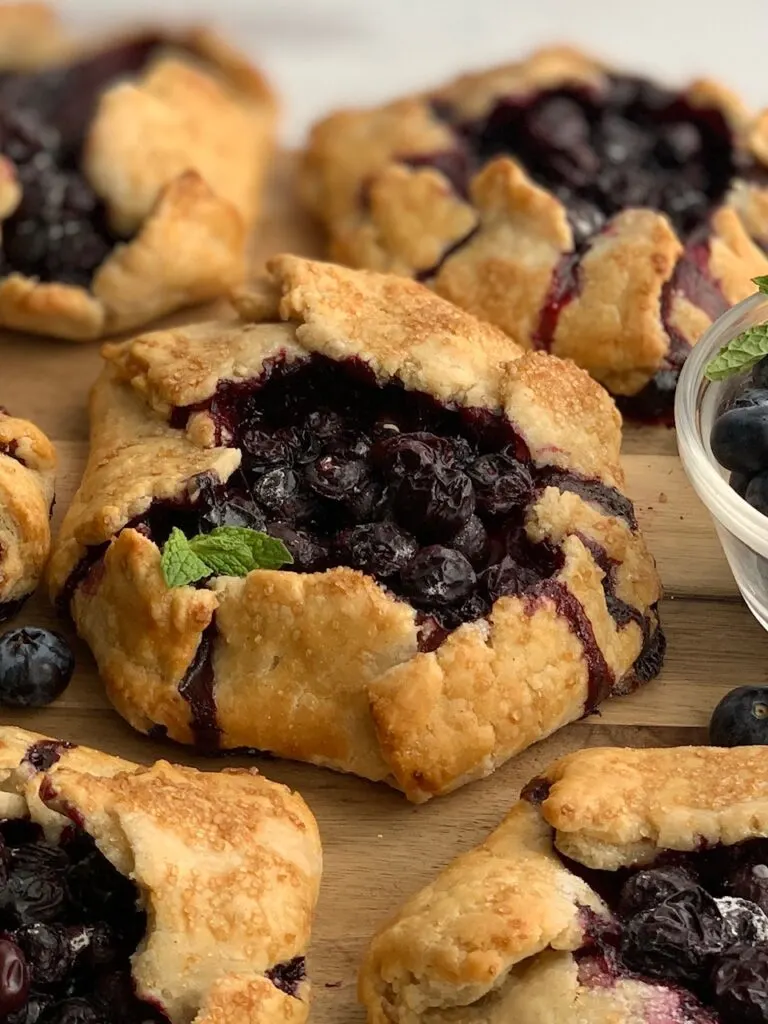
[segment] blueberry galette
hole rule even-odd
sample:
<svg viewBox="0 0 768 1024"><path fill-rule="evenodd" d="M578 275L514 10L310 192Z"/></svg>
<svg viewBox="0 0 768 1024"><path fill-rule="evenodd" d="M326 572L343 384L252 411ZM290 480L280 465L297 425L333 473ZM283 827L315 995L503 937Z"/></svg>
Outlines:
<svg viewBox="0 0 768 1024"><path fill-rule="evenodd" d="M305 958L321 872L321 847L315 819L300 796L246 768L206 774L162 761L145 768L99 752L13 728L0 728L0 871L3 883L0 899L0 1017L9 1024L301 1024L309 1016Z"/></svg>
<svg viewBox="0 0 768 1024"><path fill-rule="evenodd" d="M240 55L207 31L172 34L151 31L86 51L56 46L44 56L38 51L48 31L58 38L49 20L39 24L39 4L0 9L0 325L79 341L141 325L163 313L220 295L243 278L246 232L257 212L261 180L272 144L274 101L265 83ZM26 54L37 66L18 69ZM31 22L25 35L25 11Z"/></svg>
<svg viewBox="0 0 768 1024"><path fill-rule="evenodd" d="M0 622L12 616L36 587L41 576L50 551L51 538L49 520L54 494L55 452L47 437L30 422L12 417L0 407Z"/></svg>
<svg viewBox="0 0 768 1024"><path fill-rule="evenodd" d="M768 750L764 747L737 748L589 749L567 756L527 787L519 803L482 845L455 860L435 882L413 897L373 940L361 967L359 991L371 1024L502 1024L742 1024L768 1022Z"/></svg>
<svg viewBox="0 0 768 1024"><path fill-rule="evenodd" d="M344 263L407 274L430 284L439 294L504 329L524 346L573 358L618 396L625 412L651 419L670 417L676 377L687 352L716 315L751 292L750 278L768 270L764 247L768 241L768 114L754 119L728 90L704 80L679 93L611 70L571 49L542 50L523 62L464 77L441 89L375 109L338 112L320 123L312 133L303 169L303 188L308 204L329 228L333 257Z"/></svg>
<svg viewBox="0 0 768 1024"><path fill-rule="evenodd" d="M92 451L80 488L66 517L51 564L52 597L65 605L93 650L113 703L135 727L205 748L257 748L387 781L418 802L488 774L516 752L658 672L665 647L656 612L660 581L621 486L619 417L609 396L579 368L543 353L523 353L505 334L405 279L284 256L271 261L271 281L241 300L242 323L211 323L156 333L105 347L106 365L92 398ZM241 554L221 548L227 537L250 537L259 551L285 550L285 557L245 574ZM169 587L167 564L173 576L195 584Z"/></svg>

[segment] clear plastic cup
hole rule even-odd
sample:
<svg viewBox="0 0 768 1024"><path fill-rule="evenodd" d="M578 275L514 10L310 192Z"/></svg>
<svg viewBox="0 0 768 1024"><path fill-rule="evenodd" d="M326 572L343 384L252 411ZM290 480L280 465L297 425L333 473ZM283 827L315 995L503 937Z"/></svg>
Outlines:
<svg viewBox="0 0 768 1024"><path fill-rule="evenodd" d="M710 434L717 410L726 390L734 385L728 381L711 382L704 377L705 367L725 344L748 327L768 321L768 295L756 294L738 304L714 323L694 347L681 372L675 397L675 419L678 449L687 477L712 516L720 541L738 587L754 616L768 631L768 518L752 507L729 486L729 473L718 464L711 451Z"/></svg>

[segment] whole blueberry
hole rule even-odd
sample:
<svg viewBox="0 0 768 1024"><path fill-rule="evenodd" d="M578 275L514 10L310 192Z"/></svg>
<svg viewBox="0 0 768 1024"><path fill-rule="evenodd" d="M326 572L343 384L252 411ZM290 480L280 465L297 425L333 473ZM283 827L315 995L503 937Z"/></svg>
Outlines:
<svg viewBox="0 0 768 1024"><path fill-rule="evenodd" d="M485 527L477 515L473 515L469 519L453 538L452 545L464 555L473 565L477 569L485 562L489 549L489 539Z"/></svg>
<svg viewBox="0 0 768 1024"><path fill-rule="evenodd" d="M20 928L15 934L16 941L24 953L31 970L33 984L45 987L52 985L62 980L68 974L74 963L76 955L68 939L67 930L61 925L37 922Z"/></svg>
<svg viewBox="0 0 768 1024"><path fill-rule="evenodd" d="M296 529L285 523L275 522L267 525L266 531L269 535L282 540L291 554L294 560L291 565L284 568L290 571L301 572L319 572L328 567L329 555L327 547L308 531Z"/></svg>
<svg viewBox="0 0 768 1024"><path fill-rule="evenodd" d="M45 1017L46 1024L102 1024L102 1019L94 1005L84 998L75 997L67 999L57 1003L48 1010Z"/></svg>
<svg viewBox="0 0 768 1024"><path fill-rule="evenodd" d="M395 574L407 564L417 551L418 545L414 538L389 521L365 523L342 531L336 539L334 547L337 558L341 564L357 569L380 578L386 578Z"/></svg>
<svg viewBox="0 0 768 1024"><path fill-rule="evenodd" d="M747 407L733 407L716 418L710 437L710 442L713 454L717 460L723 467L732 471L753 474L768 468L768 406L760 404Z"/></svg>
<svg viewBox="0 0 768 1024"><path fill-rule="evenodd" d="M470 518L474 510L475 496L471 480L464 471L437 463L413 472L403 478L397 488L394 500L394 511L398 520L404 528L424 539L441 541L448 540L456 534Z"/></svg>
<svg viewBox="0 0 768 1024"><path fill-rule="evenodd" d="M502 453L494 455L485 455L478 458L468 470L476 491L478 508L489 515L504 515L527 504L533 492L533 482L529 471L526 466Z"/></svg>
<svg viewBox="0 0 768 1024"><path fill-rule="evenodd" d="M744 497L751 478L748 474L732 472L729 477L729 483L733 490L742 497Z"/></svg>
<svg viewBox="0 0 768 1024"><path fill-rule="evenodd" d="M71 679L74 669L74 656L65 638L57 633L37 627L24 627L11 630L0 636L0 704L9 707L42 707L51 703L65 690Z"/></svg>
<svg viewBox="0 0 768 1024"><path fill-rule="evenodd" d="M761 862L745 863L735 869L731 875L726 879L725 887L728 894L741 899L748 900L761 908L764 912L768 914L768 864Z"/></svg>
<svg viewBox="0 0 768 1024"><path fill-rule="evenodd" d="M717 960L711 978L715 1007L723 1024L765 1024L768 1020L768 949L764 946L743 945L730 950Z"/></svg>
<svg viewBox="0 0 768 1024"><path fill-rule="evenodd" d="M728 747L747 745L768 745L768 687L752 686L745 686L734 689L723 698L713 712L709 727L709 742L715 746Z"/></svg>
<svg viewBox="0 0 768 1024"><path fill-rule="evenodd" d="M429 607L437 607L456 604L468 596L474 588L476 581L476 576L469 561L457 550L437 545L421 549L405 566L400 574L403 590L415 603Z"/></svg>
<svg viewBox="0 0 768 1024"><path fill-rule="evenodd" d="M29 970L22 950L8 938L0 938L0 1016L4 1017L21 1009L25 1002L29 991Z"/></svg>
<svg viewBox="0 0 768 1024"><path fill-rule="evenodd" d="M198 526L199 531L205 533L222 526L246 528L262 532L266 523L261 511L255 503L244 496L213 500L199 515Z"/></svg>
<svg viewBox="0 0 768 1024"><path fill-rule="evenodd" d="M539 577L530 569L521 565L509 557L505 557L499 562L491 566L481 574L481 582L490 601L494 602L502 597L518 596L535 585L539 581Z"/></svg>
<svg viewBox="0 0 768 1024"><path fill-rule="evenodd" d="M692 874L683 868L674 866L645 869L638 871L629 878L622 888L620 896L619 911L626 918L655 906L676 893L697 888L697 883Z"/></svg>
<svg viewBox="0 0 768 1024"><path fill-rule="evenodd" d="M744 489L743 496L747 502L763 515L768 515L768 470L753 476ZM736 475L732 473L732 477Z"/></svg>
<svg viewBox="0 0 768 1024"><path fill-rule="evenodd" d="M724 950L728 940L728 932L723 918L714 899L700 887L675 893L660 903L627 920L622 939L622 957L631 968L641 973L690 985L700 981L709 968L712 958Z"/></svg>

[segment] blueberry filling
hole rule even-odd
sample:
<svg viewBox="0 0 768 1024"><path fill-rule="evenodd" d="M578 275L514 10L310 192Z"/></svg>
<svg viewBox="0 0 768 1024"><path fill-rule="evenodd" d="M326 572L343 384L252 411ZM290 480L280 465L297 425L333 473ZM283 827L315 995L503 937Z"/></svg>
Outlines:
<svg viewBox="0 0 768 1024"><path fill-rule="evenodd" d="M26 820L0 821L0 866L5 880L0 895L0 1015L10 1024L143 1024L168 1020L157 1007L136 997L131 980L130 959L146 931L146 916L138 908L135 887L107 861L87 834L73 825L64 830L60 846L49 843L39 827ZM28 753L29 761L48 761L54 744L37 743Z"/></svg>
<svg viewBox="0 0 768 1024"><path fill-rule="evenodd" d="M622 979L633 978L668 988L679 996L679 1009L688 1015L668 1018L694 1024L763 1024L768 1021L768 840L755 838L733 846L717 846L692 853L665 851L649 866L612 872L589 869L564 857L565 866L585 880L606 902L613 913L610 921L583 910L587 944L576 954L581 984L609 987ZM533 779L521 796L535 804L548 798L547 780Z"/></svg>
<svg viewBox="0 0 768 1024"><path fill-rule="evenodd" d="M278 964L273 968L267 971L266 975L275 986L286 994L294 997L298 994L299 986L306 978L305 958L301 955L286 962Z"/></svg>
<svg viewBox="0 0 768 1024"><path fill-rule="evenodd" d="M708 269L708 221L713 210L721 203L733 177L760 178L760 171L735 152L734 138L720 110L691 105L683 96L638 78L615 75L603 92L574 87L541 92L531 97L501 98L481 120L463 123L447 103L433 103L434 116L455 130L455 148L429 154L398 156L400 162L412 167L430 166L443 173L459 196L467 198L470 179L487 161L504 154L518 159L536 182L549 189L564 203L574 238L575 252L566 254L555 269L533 339L535 347L550 349L561 312L579 293L578 264L587 247L612 216L630 207L650 207L667 215L687 246L662 299L662 321L671 341L668 356L651 381L638 394L618 398L621 409L629 417L671 425L674 389L690 345L669 322L673 296L680 293L714 319L729 307ZM418 276L428 281L472 235L453 243L436 265Z"/></svg>
<svg viewBox="0 0 768 1024"><path fill-rule="evenodd" d="M367 366L356 359L339 363L315 355L299 361L272 360L258 381L224 382L204 405L175 410L171 423L181 429L194 411L209 410L219 442L237 446L242 452L241 469L223 485L206 476L190 482L182 499L154 502L147 513L128 524L161 545L175 525L189 535L223 525L253 525L281 538L295 557L290 571L314 572L341 565L363 571L416 609L421 651L432 650L459 625L487 616L494 602L503 596L523 596L532 612L545 596L552 600L583 644L591 678L587 708L592 709L614 684L580 603L552 579L562 566L562 553L546 544L532 543L524 531L525 511L547 485L574 491L607 514L619 516L634 530L636 523L631 503L615 489L558 469L535 466L525 443L506 419L483 410L448 407L397 382L378 384ZM219 740L210 657L216 626L211 624L179 689L192 708L193 730L201 748L214 749ZM104 547L96 547L76 567L63 594L67 603L78 586L89 587L89 573L97 573ZM613 595L613 577L607 572L605 590L622 626L634 617L648 635L651 625Z"/></svg>
<svg viewBox="0 0 768 1024"><path fill-rule="evenodd" d="M16 272L45 281L56 281L89 287L93 274L118 240L108 227L104 206L82 174L80 164L87 131L101 93L119 78L141 72L163 42L159 37L146 36L92 55L68 66L30 73L5 73L0 76L0 151L14 164L22 192L20 205L10 218L3 222L1 274Z"/></svg>
<svg viewBox="0 0 768 1024"><path fill-rule="evenodd" d="M25 754L24 761L28 763L37 771L46 771L59 761L63 751L74 748L74 744L66 741L54 740L39 740L30 746Z"/></svg>

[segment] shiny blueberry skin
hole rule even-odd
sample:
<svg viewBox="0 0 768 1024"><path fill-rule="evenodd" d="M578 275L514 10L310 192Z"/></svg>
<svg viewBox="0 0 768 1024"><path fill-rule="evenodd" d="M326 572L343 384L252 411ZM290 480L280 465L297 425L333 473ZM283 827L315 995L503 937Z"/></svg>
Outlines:
<svg viewBox="0 0 768 1024"><path fill-rule="evenodd" d="M65 638L56 633L36 627L24 627L8 631L0 637L0 705L11 707L43 707L49 704L63 693L70 681L74 670L74 656Z"/></svg>
<svg viewBox="0 0 768 1024"><path fill-rule="evenodd" d="M763 515L768 515L768 470L757 474L749 480L744 489L743 496L747 502ZM737 477L737 483L741 482Z"/></svg>
<svg viewBox="0 0 768 1024"><path fill-rule="evenodd" d="M0 938L0 1016L4 1017L21 1009L26 1001L29 990L29 970L23 952L15 943L6 938Z"/></svg>
<svg viewBox="0 0 768 1024"><path fill-rule="evenodd" d="M709 729L709 740L715 746L728 747L747 745L768 745L768 687L746 686L734 689L723 698L712 713Z"/></svg>
<svg viewBox="0 0 768 1024"><path fill-rule="evenodd" d="M746 407L734 407L723 413L716 419L712 429L710 441L713 454L719 463L728 470L751 475L768 468L768 405L754 405Z"/></svg>

